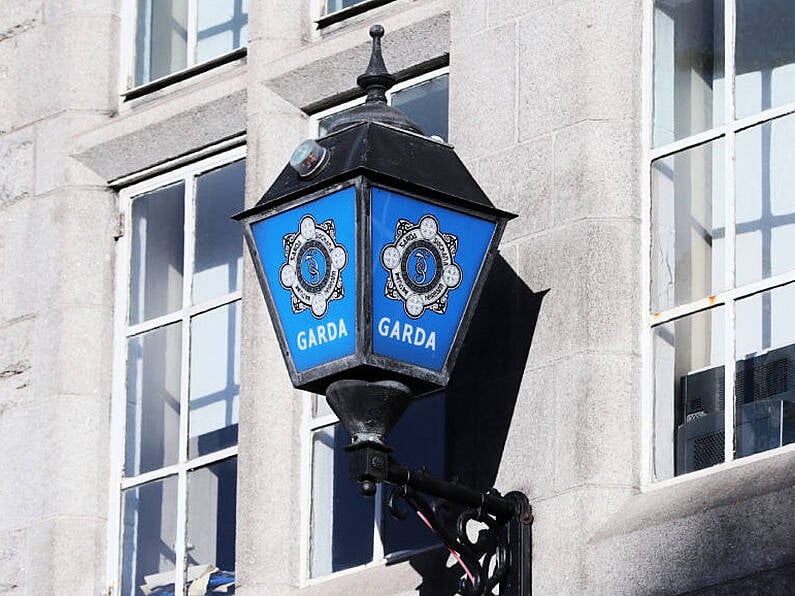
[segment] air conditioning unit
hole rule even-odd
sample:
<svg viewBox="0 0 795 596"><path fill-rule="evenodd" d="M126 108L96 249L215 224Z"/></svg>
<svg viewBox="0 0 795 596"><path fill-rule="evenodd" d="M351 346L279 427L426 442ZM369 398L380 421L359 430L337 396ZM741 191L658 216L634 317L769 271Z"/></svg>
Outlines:
<svg viewBox="0 0 795 596"><path fill-rule="evenodd" d="M736 363L735 388L735 457L741 457L783 445L795 441L795 345L789 345L752 356ZM724 461L724 367L720 366L689 373L680 379L681 398L677 412L676 449L676 475L708 467Z"/></svg>

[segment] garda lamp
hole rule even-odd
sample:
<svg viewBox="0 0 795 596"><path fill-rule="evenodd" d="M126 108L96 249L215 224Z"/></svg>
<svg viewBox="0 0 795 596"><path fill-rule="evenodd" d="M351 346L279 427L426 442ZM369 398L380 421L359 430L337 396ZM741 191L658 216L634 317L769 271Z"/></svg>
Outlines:
<svg viewBox="0 0 795 596"><path fill-rule="evenodd" d="M338 115L326 136L301 143L282 172L253 208L238 214L293 386L324 395L351 435L351 473L364 495L373 495L378 481L398 485L391 502L398 517L397 500L401 499L418 512L458 556L467 574L460 586L461 594L491 594L498 584L503 595L529 593L529 505L523 493L483 493L435 478L424 471L408 471L395 462L384 440L414 395L446 386L507 221L516 215L495 208L448 143L425 137L419 127L398 110L387 105L385 93L396 81L383 64L380 43L384 30L378 25L371 27L372 53L367 71L356 80L367 95L366 103ZM455 536L423 495L437 496L464 508ZM471 541L465 527L473 519L487 525L490 538Z"/></svg>

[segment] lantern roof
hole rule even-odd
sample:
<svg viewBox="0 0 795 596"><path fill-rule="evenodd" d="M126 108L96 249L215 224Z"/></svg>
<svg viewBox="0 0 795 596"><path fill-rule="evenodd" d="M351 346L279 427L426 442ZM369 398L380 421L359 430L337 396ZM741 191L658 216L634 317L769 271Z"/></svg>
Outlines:
<svg viewBox="0 0 795 596"><path fill-rule="evenodd" d="M288 164L252 210L240 215L245 216L270 209L288 201L361 175L368 177L372 182L385 184L409 191L420 193L431 199L435 196L451 206L497 215L512 219L515 215L496 208L457 156L452 146L409 131L378 122L360 122L321 138L316 141L329 152L328 163L317 175L309 179L303 178Z"/></svg>
<svg viewBox="0 0 795 596"><path fill-rule="evenodd" d="M512 219L516 215L496 209L456 154L452 146L436 139L423 136L422 130L401 111L387 104L385 92L395 83L395 77L386 70L381 50L382 26L374 24L370 29L372 48L370 60L366 71L358 77L357 84L368 94L365 103L340 113L333 121L330 133L314 142L326 152L322 162L310 175L301 174L288 164L252 210L239 214L240 218L276 207L281 204L362 175L372 181L438 199L451 206Z"/></svg>

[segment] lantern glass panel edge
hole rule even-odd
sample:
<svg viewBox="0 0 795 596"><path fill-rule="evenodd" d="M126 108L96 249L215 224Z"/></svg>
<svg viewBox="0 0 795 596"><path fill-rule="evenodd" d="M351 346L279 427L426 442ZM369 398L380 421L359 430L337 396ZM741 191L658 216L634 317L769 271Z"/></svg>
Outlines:
<svg viewBox="0 0 795 596"><path fill-rule="evenodd" d="M294 381L314 369L359 354L359 342L357 338L358 321L358 229L357 186L348 182L243 218L249 243L263 290L267 297L272 317L278 321L277 331L287 363Z"/></svg>

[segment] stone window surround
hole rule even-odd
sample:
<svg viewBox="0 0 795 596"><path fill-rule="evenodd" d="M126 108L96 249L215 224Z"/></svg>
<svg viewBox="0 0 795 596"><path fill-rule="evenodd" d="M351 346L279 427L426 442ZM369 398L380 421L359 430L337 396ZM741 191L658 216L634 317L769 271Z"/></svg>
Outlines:
<svg viewBox="0 0 795 596"><path fill-rule="evenodd" d="M74 157L116 188L159 173L196 158L197 153L211 153L220 142L226 143L227 148L245 142L247 125L248 75L247 57L243 56L170 86L122 103L118 111L105 125L86 133L77 139ZM337 38L334 54L317 54L323 39L307 44L299 53L286 56L269 65L266 78L261 82L268 90L272 104L287 102L295 112L310 115L354 99L362 92L355 85L356 77L367 63L371 45L364 26L345 34L346 44L341 47ZM400 82L449 64L450 17L447 12L429 15L420 10L418 18L386 32L384 45L388 66ZM406 50L390 56L389 46Z"/></svg>

